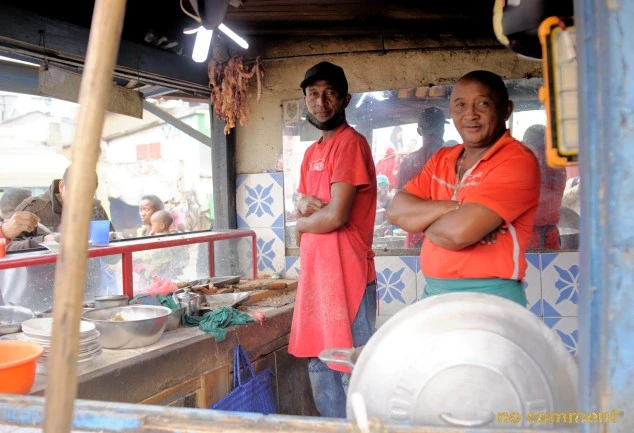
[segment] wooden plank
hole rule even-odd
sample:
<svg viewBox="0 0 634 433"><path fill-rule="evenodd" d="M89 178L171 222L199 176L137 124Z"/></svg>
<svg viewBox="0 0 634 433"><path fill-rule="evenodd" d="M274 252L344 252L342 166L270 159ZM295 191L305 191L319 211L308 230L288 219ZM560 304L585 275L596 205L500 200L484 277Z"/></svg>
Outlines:
<svg viewBox="0 0 634 433"><path fill-rule="evenodd" d="M297 289L285 289L271 290L267 289L267 290L258 291L251 294L248 300L245 304L249 304L264 300L273 297L288 293Z"/></svg>
<svg viewBox="0 0 634 433"><path fill-rule="evenodd" d="M164 406L169 405L190 394L201 388L201 381L199 377L193 378L185 382L162 391L150 397L139 402L141 404L163 405Z"/></svg>
<svg viewBox="0 0 634 433"><path fill-rule="evenodd" d="M275 351L276 361L276 373L278 392L278 409L280 413L291 415L314 416L319 416L313 400L307 368L307 360L304 358L296 358L288 353L288 346Z"/></svg>
<svg viewBox="0 0 634 433"><path fill-rule="evenodd" d="M62 69L49 66L50 67L41 67L39 71L38 90L38 95L48 96L72 102L77 102L79 94L79 89L81 81L81 75L67 71ZM107 111L143 119L143 103L141 93L112 84L109 99L106 108Z"/></svg>
<svg viewBox="0 0 634 433"><path fill-rule="evenodd" d="M205 375L200 378L201 387L201 391L198 396L197 407L202 408L209 408L212 404L216 402L221 398L229 393L231 389L231 382L232 380L229 365L225 365Z"/></svg>

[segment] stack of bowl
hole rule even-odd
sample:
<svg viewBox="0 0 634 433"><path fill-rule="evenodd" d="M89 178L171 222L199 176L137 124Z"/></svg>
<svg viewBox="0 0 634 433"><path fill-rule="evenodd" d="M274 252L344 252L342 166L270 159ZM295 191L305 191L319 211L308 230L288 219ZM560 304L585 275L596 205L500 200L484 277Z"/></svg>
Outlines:
<svg viewBox="0 0 634 433"><path fill-rule="evenodd" d="M44 348L44 352L40 360L44 363L48 358L52 341L53 318L48 317L28 320L22 323L22 329L25 337L30 341L39 344ZM85 321L80 321L80 336L78 358L79 363L93 360L102 354L102 349L100 341L100 334L96 329L95 325Z"/></svg>

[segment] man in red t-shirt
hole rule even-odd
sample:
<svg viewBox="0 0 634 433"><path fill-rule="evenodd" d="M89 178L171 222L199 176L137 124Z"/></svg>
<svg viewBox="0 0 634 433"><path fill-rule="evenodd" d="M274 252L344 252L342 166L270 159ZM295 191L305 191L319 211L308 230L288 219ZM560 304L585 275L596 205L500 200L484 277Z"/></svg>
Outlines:
<svg viewBox="0 0 634 433"><path fill-rule="evenodd" d="M488 71L473 71L461 78L454 87L449 102L449 109L455 126L463 140L463 144L441 149L428 162L420 174L404 186L404 190L395 195L388 210L388 217L391 222L409 232L423 231L425 235L421 252L421 269L426 281L424 296L467 291L497 295L526 306L526 297L521 282L526 270L525 252L532 233L540 190L540 174L538 162L534 154L511 136L505 125L514 107L501 77Z"/></svg>
<svg viewBox="0 0 634 433"><path fill-rule="evenodd" d="M346 405L347 369L335 366L331 369L317 358L323 350L333 348L351 348L365 345L374 331L376 316L376 280L372 249L372 245L377 196L376 175L370 148L365 138L348 125L345 119L345 109L351 98L343 68L328 62L322 62L309 69L301 83L308 111L307 120L322 132L322 137L307 149L302 163L299 191L302 197L297 204L298 217L296 228L296 238L300 248L301 269L289 343L289 352L294 356L308 358L308 372L317 409L323 417L346 417Z"/></svg>

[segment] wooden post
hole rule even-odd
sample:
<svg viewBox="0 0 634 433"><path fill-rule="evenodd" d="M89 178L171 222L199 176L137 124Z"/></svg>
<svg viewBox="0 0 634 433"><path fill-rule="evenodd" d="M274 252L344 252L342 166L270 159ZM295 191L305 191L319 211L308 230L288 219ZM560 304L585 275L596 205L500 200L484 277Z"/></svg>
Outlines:
<svg viewBox="0 0 634 433"><path fill-rule="evenodd" d="M62 224L64 228L61 251L56 268L54 290L54 321L51 356L48 361L44 433L61 433L70 431L75 398L77 391L77 363L80 323L86 274L88 235L96 183L96 168L103 125L105 108L108 103L113 71L119 46L126 0L97 0L95 4L84 70L79 95L80 106L72 152L72 166L63 205Z"/></svg>

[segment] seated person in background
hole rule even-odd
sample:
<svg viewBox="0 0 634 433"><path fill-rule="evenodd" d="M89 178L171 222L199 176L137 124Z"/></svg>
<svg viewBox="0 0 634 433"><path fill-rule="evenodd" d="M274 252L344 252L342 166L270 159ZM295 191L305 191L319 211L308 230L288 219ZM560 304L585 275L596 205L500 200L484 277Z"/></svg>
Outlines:
<svg viewBox="0 0 634 433"><path fill-rule="evenodd" d="M37 216L29 212L14 212L13 208L9 204L11 197L16 198L22 198L19 195L6 197L7 192L6 190L0 202L0 210L2 214L3 221L0 225L0 237L5 239L6 244L10 244L13 237L20 235L24 231L29 232L35 229L39 220ZM15 268L0 271L0 305L5 305L5 297L7 302L15 303L11 297L11 292L24 292L26 288L27 269L23 268Z"/></svg>
<svg viewBox="0 0 634 433"><path fill-rule="evenodd" d="M400 189L408 182L419 174L431 156L444 146L443 139L446 121L443 111L435 107L430 107L421 111L418 120L418 133L423 137L423 146L417 150L404 157L400 165L397 188ZM421 248L424 233L420 233L407 233L405 241L405 248Z"/></svg>
<svg viewBox="0 0 634 433"><path fill-rule="evenodd" d="M560 234L557 226L559 222L563 195L566 184L566 168L555 169L548 166L545 153L545 126L537 124L531 126L526 130L522 142L525 146L532 150L537 158L540 165L541 180L540 197L531 239L528 245L528 249L548 249L559 250L561 246L560 241Z"/></svg>
<svg viewBox="0 0 634 433"><path fill-rule="evenodd" d="M64 172L62 179L54 179L48 190L42 195L29 197L16 207L16 212L25 211L35 214L43 225L53 232L60 232L64 198L66 190L66 184L71 167L70 165ZM41 242L50 241L55 240L55 236L50 234L45 235L37 228L30 232L24 232L19 236L15 238L7 248L10 251L21 250L33 248L39 248ZM93 205L92 220L110 220L99 200L93 198ZM112 224L110 224L110 231L114 231Z"/></svg>
<svg viewBox="0 0 634 433"><path fill-rule="evenodd" d="M29 212L21 211L19 212L12 212L9 217L6 217L3 211L3 221L0 225L0 238L4 238L9 246L12 242L13 238L20 235L23 232L29 232L35 230L40 219L34 214Z"/></svg>
<svg viewBox="0 0 634 433"><path fill-rule="evenodd" d="M54 263L26 268L28 275L22 280L26 283L19 288L11 288L8 293L3 293L4 300L36 311L42 311L51 307L53 302L53 289ZM54 179L48 190L42 195L29 197L17 206L16 214L22 211L28 211L36 215L44 226L53 232L63 232L61 225L63 206L67 191L67 183L72 165L64 171L62 179ZM90 258L87 265L84 299L88 300L100 295L103 281L102 268L104 263L111 260L118 260L117 256ZM24 231L7 245L7 250L13 251L39 247L41 242L56 240L54 235L49 234L44 235L37 226L34 230ZM109 220L107 215L99 200L93 199L92 220ZM115 231L111 223L109 231Z"/></svg>
<svg viewBox="0 0 634 433"><path fill-rule="evenodd" d="M172 225L173 221L172 215L168 212L164 210L160 210L153 213L150 219L151 229L150 235L155 235L166 234L170 233L169 229Z"/></svg>
<svg viewBox="0 0 634 433"><path fill-rule="evenodd" d="M164 205L160 198L155 195L146 195L141 198L139 206L139 214L141 221L141 226L137 230L136 235L139 237L149 236L152 230L151 221L151 217L153 213L164 209Z"/></svg>
<svg viewBox="0 0 634 433"><path fill-rule="evenodd" d="M16 208L21 202L30 197L32 194L30 190L22 188L6 188L2 194L0 198L0 221L4 220L8 220L14 213Z"/></svg>
<svg viewBox="0 0 634 433"><path fill-rule="evenodd" d="M188 246L179 246L177 247L166 247L137 253L133 268L138 278L139 287L144 290L151 286L154 276L176 280L187 265L189 260ZM173 219L170 213L164 210L160 210L153 213L150 219L152 229L149 236L161 235L170 233L169 229L173 222Z"/></svg>

